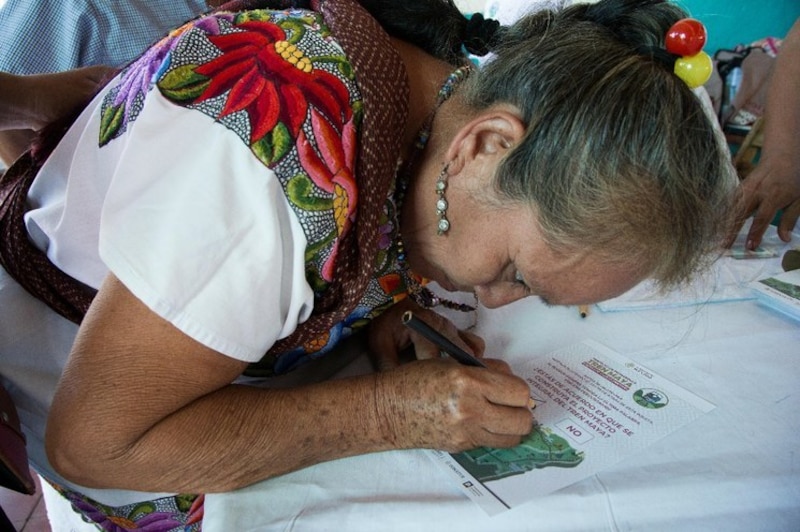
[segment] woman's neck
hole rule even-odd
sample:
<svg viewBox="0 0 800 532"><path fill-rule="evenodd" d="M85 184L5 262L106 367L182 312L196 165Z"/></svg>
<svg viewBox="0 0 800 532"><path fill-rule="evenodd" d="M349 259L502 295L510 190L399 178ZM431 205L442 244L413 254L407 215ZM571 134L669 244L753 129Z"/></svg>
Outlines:
<svg viewBox="0 0 800 532"><path fill-rule="evenodd" d="M403 147L402 158L406 161L413 148L418 134L426 120L434 109L439 91L444 81L453 70L453 66L428 54L421 49L404 41L392 37L392 43L405 65L408 77L409 87L409 114L403 137Z"/></svg>

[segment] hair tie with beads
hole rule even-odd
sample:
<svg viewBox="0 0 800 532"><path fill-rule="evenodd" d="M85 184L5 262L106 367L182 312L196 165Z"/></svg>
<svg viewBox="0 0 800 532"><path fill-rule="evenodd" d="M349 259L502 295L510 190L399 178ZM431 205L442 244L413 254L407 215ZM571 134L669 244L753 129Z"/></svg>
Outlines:
<svg viewBox="0 0 800 532"><path fill-rule="evenodd" d="M667 32L665 42L665 49L657 47L642 47L637 50L642 55L646 55L663 64L673 72L692 89L703 85L710 77L713 70L712 60L702 49L706 42L707 34L705 27L700 21L692 18L684 18L673 24Z"/></svg>
<svg viewBox="0 0 800 532"><path fill-rule="evenodd" d="M496 20L488 18L484 18L481 13L474 13L467 21L462 40L463 47L470 53L479 56L485 56L490 52L496 42L498 31L500 27L500 23Z"/></svg>

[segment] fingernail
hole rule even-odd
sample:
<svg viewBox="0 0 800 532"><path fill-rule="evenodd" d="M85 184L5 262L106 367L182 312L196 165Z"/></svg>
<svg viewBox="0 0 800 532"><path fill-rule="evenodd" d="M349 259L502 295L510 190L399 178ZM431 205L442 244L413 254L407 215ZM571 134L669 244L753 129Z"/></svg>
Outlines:
<svg viewBox="0 0 800 532"><path fill-rule="evenodd" d="M532 410L536 408L536 403L534 399L533 398L529 398L528 404L528 408Z"/></svg>
<svg viewBox="0 0 800 532"><path fill-rule="evenodd" d="M756 249L755 243L753 239L748 239L746 243L746 249L750 250L752 251Z"/></svg>

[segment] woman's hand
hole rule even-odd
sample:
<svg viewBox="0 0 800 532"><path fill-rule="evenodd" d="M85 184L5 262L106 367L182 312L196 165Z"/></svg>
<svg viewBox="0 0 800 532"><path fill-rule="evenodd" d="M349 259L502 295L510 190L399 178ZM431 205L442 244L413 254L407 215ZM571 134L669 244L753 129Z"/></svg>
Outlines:
<svg viewBox="0 0 800 532"><path fill-rule="evenodd" d="M377 375L376 410L384 428L384 437L396 448L434 448L456 453L481 446L498 447L510 447L518 444L533 428L533 417L528 407L530 392L527 382L513 375L505 362L497 360L484 360L488 367L484 368L461 365L451 359L434 359L414 362Z"/></svg>
<svg viewBox="0 0 800 532"><path fill-rule="evenodd" d="M433 327L462 348L478 357L483 357L485 346L483 339L472 333L460 330L444 317L432 311L423 309L407 299L392 307L371 323L368 335L368 343L376 366L382 373L377 376L376 410L384 428L384 437L396 448L434 448L457 452L481 446L507 447L516 445L532 428L533 418L529 409L530 389L525 381L513 375L507 364L499 360L483 359L488 368L464 366L449 358L441 358L439 347L402 324L402 314L411 309ZM400 353L413 345L417 362L400 365Z"/></svg>
<svg viewBox="0 0 800 532"><path fill-rule="evenodd" d="M396 304L372 321L368 331L368 344L373 363L377 370L383 371L395 368L401 363L401 353L413 345L416 359L421 360L441 357L439 347L402 324L402 317L405 311L412 310L435 329L442 333L458 346L480 358L484 354L485 343L481 337L467 331L460 330L446 318L430 310L421 308L408 298Z"/></svg>

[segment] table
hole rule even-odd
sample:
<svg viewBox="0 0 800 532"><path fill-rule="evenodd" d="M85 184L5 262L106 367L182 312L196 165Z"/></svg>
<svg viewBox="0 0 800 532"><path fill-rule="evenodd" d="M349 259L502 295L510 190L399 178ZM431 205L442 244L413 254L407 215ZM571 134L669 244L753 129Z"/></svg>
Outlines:
<svg viewBox="0 0 800 532"><path fill-rule="evenodd" d="M456 530L463 532L556 530L561 531L631 530L800 531L800 324L750 300L742 300L619 312L601 312L596 308L583 320L575 308L546 307L533 297L498 310L479 309L477 331L487 339L487 354L503 358L514 365L584 339L592 339L628 357L716 405L715 409L642 451L597 474L554 493L492 517L463 495L452 479L422 450L377 453L320 464L230 493L207 495L204 532L239 530L390 531ZM365 357L359 355L345 372L369 371Z"/></svg>

